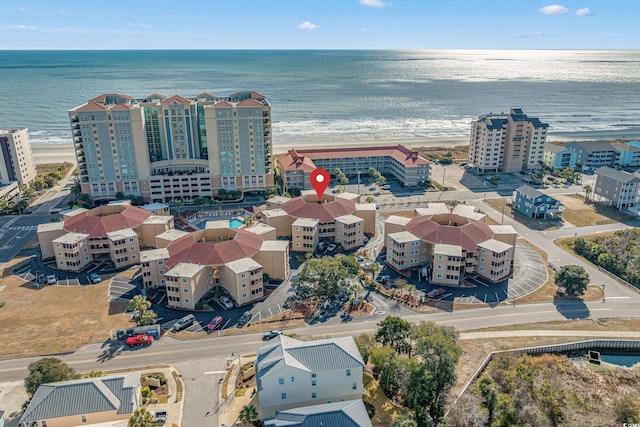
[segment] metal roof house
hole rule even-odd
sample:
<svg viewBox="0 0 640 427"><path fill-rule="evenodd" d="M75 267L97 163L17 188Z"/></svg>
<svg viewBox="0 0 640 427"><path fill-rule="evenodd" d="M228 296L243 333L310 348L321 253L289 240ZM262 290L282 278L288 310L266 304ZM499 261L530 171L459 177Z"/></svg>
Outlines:
<svg viewBox="0 0 640 427"><path fill-rule="evenodd" d="M264 427L305 427L328 426L355 427L371 427L372 424L367 413L366 408L362 400L354 400L315 405L296 408L279 412L274 419L264 421Z"/></svg>
<svg viewBox="0 0 640 427"><path fill-rule="evenodd" d="M108 422L129 419L133 413L141 404L140 374L127 374L122 375L80 379L46 384L42 384L37 390L19 422L19 427L39 427L43 426L70 427Z"/></svg>
<svg viewBox="0 0 640 427"><path fill-rule="evenodd" d="M363 373L364 363L353 337L320 340L304 342L282 335L272 341L259 347L257 351L256 376L261 418L270 418L275 416L278 412L298 407L350 400L361 399L363 391Z"/></svg>
<svg viewBox="0 0 640 427"><path fill-rule="evenodd" d="M513 197L513 206L518 211L532 218L561 218L562 212L566 209L559 201L527 185L519 186L514 192Z"/></svg>

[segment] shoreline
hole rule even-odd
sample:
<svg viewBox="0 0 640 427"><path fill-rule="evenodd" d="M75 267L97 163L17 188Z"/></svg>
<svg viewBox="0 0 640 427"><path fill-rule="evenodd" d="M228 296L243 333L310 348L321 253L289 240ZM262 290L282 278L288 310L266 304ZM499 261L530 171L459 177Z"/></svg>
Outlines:
<svg viewBox="0 0 640 427"><path fill-rule="evenodd" d="M426 147L451 148L468 145L469 141L468 137L411 137L401 136L395 137L389 134L376 136L376 134L364 133L345 135L343 139L338 139L336 135L326 136L309 136L301 137L295 142L289 142L273 143L273 154L285 153L292 148L303 150L322 148L365 148L375 146L396 145L400 144L409 148ZM35 164L71 162L76 164L74 147L73 143L63 144L35 144L31 144ZM640 129L636 132L625 131L623 135L615 131L576 132L549 135L548 142L558 142L563 143L577 141L610 140L620 139L633 140L640 138Z"/></svg>

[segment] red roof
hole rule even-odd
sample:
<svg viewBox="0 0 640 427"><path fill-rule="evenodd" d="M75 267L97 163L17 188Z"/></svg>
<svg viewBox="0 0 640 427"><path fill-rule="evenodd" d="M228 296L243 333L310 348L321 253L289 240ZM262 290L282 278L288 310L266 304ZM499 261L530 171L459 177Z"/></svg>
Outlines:
<svg viewBox="0 0 640 427"><path fill-rule="evenodd" d="M401 145L394 146L369 147L365 148L343 148L327 149L305 150L289 150L288 153L279 155L279 160L285 171L301 169L307 171L315 169L314 159L350 158L357 157L391 157L407 167L414 167L423 164L429 164L429 161L417 153Z"/></svg>
<svg viewBox="0 0 640 427"><path fill-rule="evenodd" d="M86 111L105 110L109 108L104 105L94 101L91 101L86 104L78 108L76 108L76 111Z"/></svg>
<svg viewBox="0 0 640 427"><path fill-rule="evenodd" d="M238 107L263 107L264 105L260 102L254 99L247 99L242 101L237 104Z"/></svg>
<svg viewBox="0 0 640 427"><path fill-rule="evenodd" d="M90 102L94 102L105 103L108 96L109 97L120 97L127 100L131 100L132 98L131 96L124 94L102 94L90 100Z"/></svg>
<svg viewBox="0 0 640 427"><path fill-rule="evenodd" d="M193 102L192 100L186 98L179 95L175 95L169 98L165 99L164 99L160 102L163 104L167 104L176 102L180 104L189 104Z"/></svg>
<svg viewBox="0 0 640 427"><path fill-rule="evenodd" d="M493 238L494 233L487 224L471 219L463 218L468 222L460 226L450 225L441 225L433 221L434 216L429 215L411 218L405 229L410 232L422 240L435 244L442 244L459 245L467 252L477 251L477 245L485 241ZM449 215L455 219L459 216ZM442 217L445 215L436 215L436 217Z"/></svg>
<svg viewBox="0 0 640 427"><path fill-rule="evenodd" d="M167 248L171 257L165 262L171 268L181 262L205 265L220 265L226 263L253 256L259 252L263 242L262 238L255 234L245 230L239 229L235 230L235 237L231 240L216 242L201 242L202 238L206 236L208 230L201 230L190 233L170 243Z"/></svg>
<svg viewBox="0 0 640 427"><path fill-rule="evenodd" d="M132 108L131 105L127 104L119 104L111 108L113 110L121 110L125 109L127 110Z"/></svg>
<svg viewBox="0 0 640 427"><path fill-rule="evenodd" d="M251 98L266 98L265 96L259 93L252 91L250 92L249 93ZM248 92L237 92L230 95L229 94L229 98L233 98L239 95L241 95L246 93Z"/></svg>
<svg viewBox="0 0 640 427"><path fill-rule="evenodd" d="M144 100L145 102L149 102L154 99L159 99L163 100L167 98L168 97L162 94L154 93L154 94L147 96Z"/></svg>
<svg viewBox="0 0 640 427"><path fill-rule="evenodd" d="M96 208L76 215L64 221L64 229L68 232L86 233L91 237L105 237L107 233L121 230L129 228L135 228L139 226L148 218L156 214L137 207L131 206L127 206L124 210L118 213L102 216L101 215L105 207Z"/></svg>
<svg viewBox="0 0 640 427"><path fill-rule="evenodd" d="M299 218L307 218L318 219L320 223L329 223L334 221L336 217L354 213L356 209L355 202L338 197L333 201L323 203L311 202L306 201L300 196L282 204L278 207L285 211L290 215Z"/></svg>

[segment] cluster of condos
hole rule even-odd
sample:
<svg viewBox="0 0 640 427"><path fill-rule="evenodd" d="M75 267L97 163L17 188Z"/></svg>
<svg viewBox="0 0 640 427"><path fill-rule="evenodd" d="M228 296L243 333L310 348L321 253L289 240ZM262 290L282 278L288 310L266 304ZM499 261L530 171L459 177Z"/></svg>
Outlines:
<svg viewBox="0 0 640 427"><path fill-rule="evenodd" d="M305 427L318 426L371 427L371 423L362 398L364 389L363 380L364 362L352 336L304 342L284 336L279 336L270 343L258 347L255 371L260 412L259 416L265 427ZM89 426L110 427L126 425L136 410L143 407L142 390L141 374L127 373L100 377L78 379L41 385L30 401L19 422L19 427L55 426L60 427Z"/></svg>
<svg viewBox="0 0 640 427"><path fill-rule="evenodd" d="M429 161L402 146L385 147L368 150L321 150L293 151L278 157L278 168L272 164L271 105L265 96L255 92L239 92L225 97L204 93L190 99L179 95L168 97L157 93L138 100L123 94L104 94L68 111L82 190L96 200L114 198L116 193L141 197L150 202L169 202L173 200L213 197L221 190L246 192L267 190L274 187L274 172L282 173L288 189L309 189L308 174L313 168L322 167L332 171L338 166L348 175L367 171L372 166L382 173L391 174L407 186L416 186L429 180Z"/></svg>

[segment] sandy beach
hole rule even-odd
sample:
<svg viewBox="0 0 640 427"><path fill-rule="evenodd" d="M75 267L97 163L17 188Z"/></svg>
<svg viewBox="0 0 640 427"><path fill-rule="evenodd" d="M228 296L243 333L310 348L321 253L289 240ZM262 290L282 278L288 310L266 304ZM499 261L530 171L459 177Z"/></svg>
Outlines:
<svg viewBox="0 0 640 427"><path fill-rule="evenodd" d="M401 144L410 148L423 147L440 147L444 148L468 145L468 137L393 137L388 134L377 136L368 132L362 134L350 134L338 140L335 135L327 136L322 135L302 137L295 142L274 143L274 154L284 153L293 148L300 149L337 148L370 147ZM73 144L48 144L44 145L32 144L34 160L36 164L53 163L61 163L65 161L76 163ZM549 140L556 142L581 141L588 140L605 140L619 138L623 139L638 138L640 132L626 132L622 135L615 131L607 132L579 132L555 135L550 135Z"/></svg>

